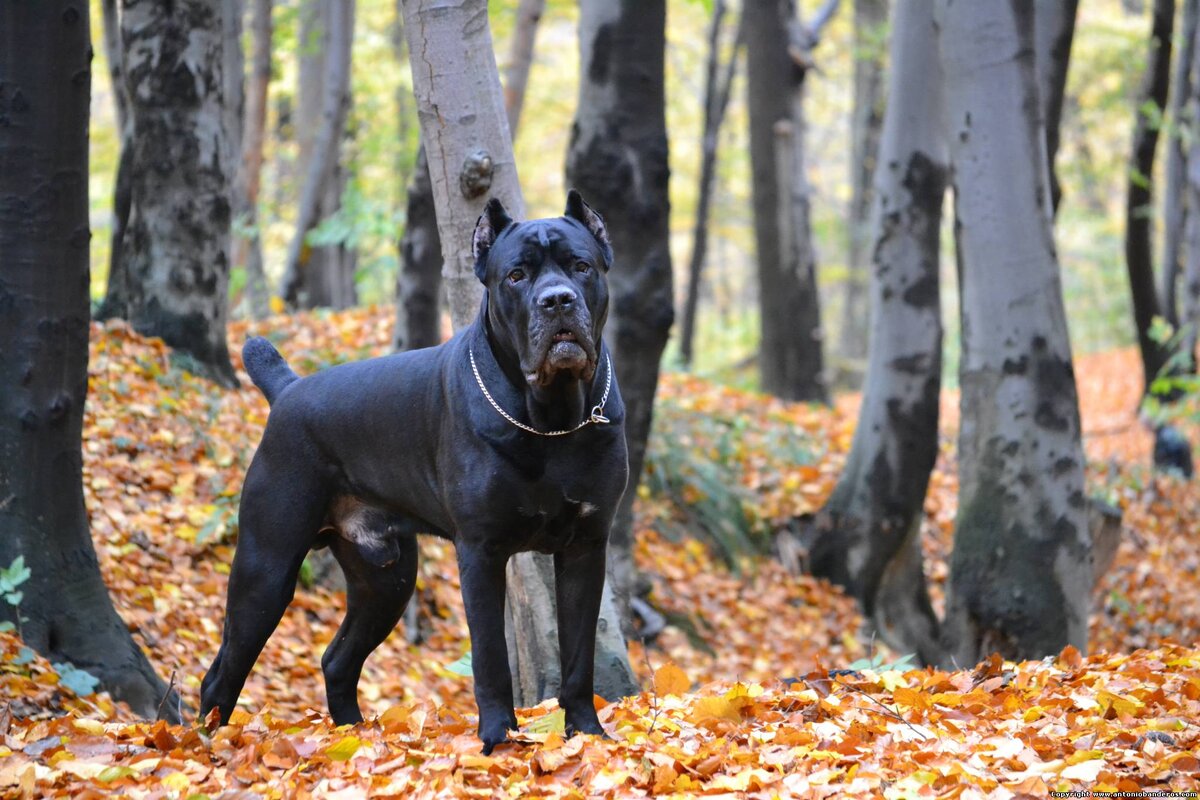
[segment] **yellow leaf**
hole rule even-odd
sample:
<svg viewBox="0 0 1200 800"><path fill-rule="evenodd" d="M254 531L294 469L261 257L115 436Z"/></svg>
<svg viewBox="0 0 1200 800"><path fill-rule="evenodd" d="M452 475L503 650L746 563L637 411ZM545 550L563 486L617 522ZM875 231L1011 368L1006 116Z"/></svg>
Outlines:
<svg viewBox="0 0 1200 800"><path fill-rule="evenodd" d="M1097 700L1106 711L1110 707L1120 715L1135 715L1139 709L1144 707L1144 703L1132 696L1122 696L1106 690L1100 690L1097 694Z"/></svg>
<svg viewBox="0 0 1200 800"><path fill-rule="evenodd" d="M326 749L325 754L331 759L337 761L346 761L353 757L364 742L358 738L353 736L348 736Z"/></svg>
<svg viewBox="0 0 1200 800"><path fill-rule="evenodd" d="M89 719L77 719L72 723L75 728L86 733L94 735L104 735L105 731L104 725L100 721Z"/></svg>
<svg viewBox="0 0 1200 800"><path fill-rule="evenodd" d="M682 669L673 663L668 662L657 669L654 674L654 691L660 695L673 695L680 696L686 693L691 687L691 683Z"/></svg>
<svg viewBox="0 0 1200 800"><path fill-rule="evenodd" d="M1068 765L1072 765L1092 760L1103 758L1103 752L1098 750L1079 750L1067 757L1065 761Z"/></svg>
<svg viewBox="0 0 1200 800"><path fill-rule="evenodd" d="M282 314L286 309L285 303L281 297L276 296L272 296L269 301L269 306L272 313L277 314Z"/></svg>
<svg viewBox="0 0 1200 800"><path fill-rule="evenodd" d="M565 713L562 708L532 720L525 728L532 733L549 733L554 732L561 733L565 732Z"/></svg>
<svg viewBox="0 0 1200 800"><path fill-rule="evenodd" d="M173 772L161 779L161 783L167 788L172 790L182 796L190 787L191 782L188 776L182 772Z"/></svg>

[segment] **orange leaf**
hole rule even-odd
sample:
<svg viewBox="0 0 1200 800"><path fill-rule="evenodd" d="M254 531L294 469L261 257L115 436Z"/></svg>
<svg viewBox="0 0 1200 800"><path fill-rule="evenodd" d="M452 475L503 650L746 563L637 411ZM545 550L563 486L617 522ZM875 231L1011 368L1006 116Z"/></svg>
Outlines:
<svg viewBox="0 0 1200 800"><path fill-rule="evenodd" d="M660 695L674 695L679 696L684 694L691 688L691 683L682 669L672 663L668 662L657 669L654 674L654 691Z"/></svg>

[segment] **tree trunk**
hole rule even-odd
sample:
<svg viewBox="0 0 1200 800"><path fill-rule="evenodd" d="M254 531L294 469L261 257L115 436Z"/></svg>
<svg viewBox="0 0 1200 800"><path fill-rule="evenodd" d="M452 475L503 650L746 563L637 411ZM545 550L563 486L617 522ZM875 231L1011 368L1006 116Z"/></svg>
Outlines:
<svg viewBox="0 0 1200 800"><path fill-rule="evenodd" d="M355 296L352 263L341 246L312 246L305 241L311 231L323 218L335 213L339 205L343 179L338 163L350 100L350 74L354 21L354 3L347 0L309 0L302 12L302 51L299 123L301 142L301 163L306 165L303 187L297 210L296 231L289 246L280 295L291 308L322 306L345 308L354 304ZM318 60L312 56L313 48L322 55Z"/></svg>
<svg viewBox="0 0 1200 800"><path fill-rule="evenodd" d="M1017 660L1055 654L1069 644L1086 653L1092 572L1077 398L1054 239L1033 45L1033 0L940 0L937 5L949 140L954 171L956 227L960 257L962 338L959 506L942 635L944 664L962 668L995 651Z"/></svg>
<svg viewBox="0 0 1200 800"><path fill-rule="evenodd" d="M131 210L132 193L131 180L132 144L132 115L124 76L118 0L102 0L102 9L105 55L108 66L120 140L120 151L114 189L109 266L105 295L95 315L98 320L128 316L128 308L123 253L123 241Z"/></svg>
<svg viewBox="0 0 1200 800"><path fill-rule="evenodd" d="M269 84L271 75L272 33L272 0L251 0L251 33L253 52L249 81L245 93L245 109L241 153L241 163L234 186L234 213L246 233L235 235L233 265L245 267L248 306L251 316L258 320L268 315L270 295L265 276L261 240L258 223L258 204L261 182Z"/></svg>
<svg viewBox="0 0 1200 800"><path fill-rule="evenodd" d="M871 235L872 183L876 166L884 108L884 36L887 26L887 0L854 0L854 101L851 125L851 192L847 272L839 354L848 363L862 361L867 355L867 315L863 306L867 290L868 246Z"/></svg>
<svg viewBox="0 0 1200 800"><path fill-rule="evenodd" d="M822 332L815 271L815 261L809 227L808 191L804 163L803 82L819 29L807 30L796 18L794 0L751 0L744 8L748 54L748 100L756 249L758 266L761 339L759 361L762 389L785 399L824 402L828 399L822 356Z"/></svg>
<svg viewBox="0 0 1200 800"><path fill-rule="evenodd" d="M504 99L511 139L515 140L526 91L529 73L532 63L538 25L545 8L545 0L520 0L517 10L517 18L512 40L504 90Z"/></svg>
<svg viewBox="0 0 1200 800"><path fill-rule="evenodd" d="M426 150L423 143L419 148L407 195L407 209L404 233L400 241L400 263L397 282L397 319L394 337L394 348L399 351L433 346L441 342L441 285L442 255Z"/></svg>
<svg viewBox="0 0 1200 800"><path fill-rule="evenodd" d="M681 323L680 347L681 357L685 367L690 368L693 357L693 345L702 274L707 254L709 220L716 169L720 129L730 100L732 84L744 38L744 29L739 22L733 51L725 64L723 73L719 74L722 20L726 11L724 0L715 0L709 34L709 53L706 66L704 118L701 146L701 167L697 197L697 207L694 225L692 250L689 262L687 290Z"/></svg>
<svg viewBox="0 0 1200 800"><path fill-rule="evenodd" d="M101 577L83 500L81 436L86 396L89 321L88 128L91 53L87 3L70 0L40 0L33 3L0 3L0 83L5 122L0 128L0 326L0 381L6 388L0 395L0 565L7 567L20 555L31 572L18 607L0 603L0 617L17 624L25 642L53 661L70 662L99 678L102 686L143 716L153 716L167 691L114 609ZM173 717L178 703L173 696L164 709Z"/></svg>
<svg viewBox="0 0 1200 800"><path fill-rule="evenodd" d="M1144 384L1146 391L1167 361L1167 350L1152 339L1150 329L1154 318L1161 313L1156 292L1152 243L1153 221L1153 171L1159 132L1158 119L1150 119L1144 110L1148 104L1158 109L1157 118L1166 107L1170 78L1170 67L1175 0L1155 0L1149 54L1142 86L1135 104L1136 118L1133 136L1125 219L1126 225L1125 250L1137 336L1143 364Z"/></svg>
<svg viewBox="0 0 1200 800"><path fill-rule="evenodd" d="M488 197L498 197L516 220L524 217L524 204L517 178L487 14L486 0L467 0L449 7L432 0L403 0L403 10L422 136L426 143L451 314L456 328L468 325L479 311L483 288L474 274L471 240L475 224ZM547 577L554 572L548 556L527 553L514 556L508 567L507 619L515 702L519 705L532 705L555 693L560 680L553 587ZM601 609L596 648L596 685L610 691L610 699L638 691L610 596ZM544 613L521 615L525 608L545 609Z"/></svg>
<svg viewBox="0 0 1200 800"><path fill-rule="evenodd" d="M1189 356L1191 370L1195 370L1195 355L1197 339L1197 329L1200 324L1200 136L1193 136L1186 163L1187 203L1192 212L1187 215L1186 227L1187 235L1187 251L1184 278L1183 314L1181 322L1184 333L1180 349ZM1193 31L1191 78L1189 85L1189 103L1191 120L1200 120L1200 24Z"/></svg>
<svg viewBox="0 0 1200 800"><path fill-rule="evenodd" d="M1056 156L1060 141L1060 125L1078 4L1078 0L1039 0L1035 5L1035 41L1039 94L1042 109L1053 213L1057 212L1062 194L1055 167Z"/></svg>
<svg viewBox="0 0 1200 800"><path fill-rule="evenodd" d="M1185 220L1188 213L1195 213L1195 208L1189 209L1185 203L1185 192L1187 168L1184 135L1185 126L1194 124L1194 120L1185 119L1191 94L1190 87L1195 33L1200 12L1200 0L1184 0L1180 32L1181 50L1175 62L1174 77L1172 81L1165 177L1164 206L1164 233L1160 303L1163 316L1174 326L1179 324L1177 285L1181 269L1182 245L1185 233Z"/></svg>
<svg viewBox="0 0 1200 800"><path fill-rule="evenodd" d="M225 133L222 0L176 0L173 7L134 0L123 0L121 23L125 54L124 65L133 119L132 193L133 211L123 244L130 322L143 335L156 336L191 358L190 368L229 387L237 384L227 351L226 333L231 211L229 177L235 159Z"/></svg>
<svg viewBox="0 0 1200 800"><path fill-rule="evenodd" d="M665 124L664 71L666 9L664 0L582 0L580 21L581 77L579 98L566 163L567 184L578 189L604 218L615 247L615 262L609 274L611 309L606 332L627 412L625 431L629 455L630 481L613 524L609 554L609 577L623 624L629 624L628 604L636 570L633 564L633 506L643 466L661 358L675 314L669 246L668 147Z"/></svg>
<svg viewBox="0 0 1200 800"><path fill-rule="evenodd" d="M947 156L942 127L941 74L932 9L928 0L896 0L891 45L891 70L874 193L870 344L864 394L850 454L834 492L815 520L810 560L812 573L841 585L856 598L875 631L898 652L916 652L925 664L938 660L937 623L931 608L922 567L919 532L928 480L937 455L942 333L939 298L940 223L947 176Z"/></svg>

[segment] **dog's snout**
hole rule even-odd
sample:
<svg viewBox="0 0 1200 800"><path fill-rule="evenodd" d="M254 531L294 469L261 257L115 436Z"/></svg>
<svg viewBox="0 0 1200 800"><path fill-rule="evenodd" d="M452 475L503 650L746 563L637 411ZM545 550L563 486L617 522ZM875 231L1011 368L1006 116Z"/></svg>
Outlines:
<svg viewBox="0 0 1200 800"><path fill-rule="evenodd" d="M558 309L566 310L570 308L577 298L575 291L569 287L561 284L549 287L539 294L537 300L538 304L542 309L550 311Z"/></svg>

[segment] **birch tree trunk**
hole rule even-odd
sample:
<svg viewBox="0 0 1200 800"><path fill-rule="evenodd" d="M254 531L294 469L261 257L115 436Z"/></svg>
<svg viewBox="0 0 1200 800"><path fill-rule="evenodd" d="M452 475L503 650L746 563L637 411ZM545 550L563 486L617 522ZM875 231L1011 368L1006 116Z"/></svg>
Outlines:
<svg viewBox="0 0 1200 800"><path fill-rule="evenodd" d="M51 660L70 662L99 678L102 686L143 716L153 716L167 691L115 610L101 576L83 499L81 437L86 396L89 323L88 132L91 52L87 4L72 0L42 0L30 3L0 3L0 82L5 91L5 124L0 125L0 332L0 484L0 565L7 567L20 556L30 571L18 608L0 603L0 618L19 627L22 640ZM164 708L174 719L178 701L173 696Z"/></svg>
<svg viewBox="0 0 1200 800"><path fill-rule="evenodd" d="M689 262L687 288L681 323L680 352L685 368L690 368L693 356L693 345L703 269L707 256L709 220L716 167L720 131L731 95L732 86L744 39L744 29L739 21L733 50L721 71L720 62L722 20L726 12L724 0L715 0L709 32L709 52L706 65L704 118L701 146L701 167L697 196L697 208L693 231L692 250Z"/></svg>
<svg viewBox="0 0 1200 800"><path fill-rule="evenodd" d="M759 363L763 390L789 400L827 402L828 396L822 356L823 335L815 272L815 260L809 228L808 189L804 166L803 82L819 28L806 29L796 17L794 0L750 0L743 9L748 47L748 97L756 250L758 267L761 337Z"/></svg>
<svg viewBox="0 0 1200 800"><path fill-rule="evenodd" d="M433 0L403 0L404 26L407 37L422 137L426 144L451 314L456 328L470 324L480 308L483 288L474 274L470 243L477 220L488 197L499 197L515 220L524 218L524 204L518 181L488 20L486 0L466 0L449 6ZM509 563L506 614L510 664L514 682L514 695L517 705L533 705L556 693L560 682L552 561L548 556L529 553L516 555ZM598 628L596 652L596 687L611 699L638 691L607 585Z"/></svg>
<svg viewBox="0 0 1200 800"><path fill-rule="evenodd" d="M944 664L964 667L995 651L1012 659L1038 658L1059 652L1068 643L1086 653L1092 570L1091 538L1088 528L1078 406L1054 240L1033 43L1033 0L939 0L937 5L947 121L956 196L956 227L960 257L962 331L959 507L943 628Z"/></svg>
<svg viewBox="0 0 1200 800"><path fill-rule="evenodd" d="M511 138L515 140L534 53L538 26L545 7L545 0L520 0L517 10L516 24L512 39L504 89L505 105Z"/></svg>
<svg viewBox="0 0 1200 800"><path fill-rule="evenodd" d="M261 182L269 84L271 75L272 33L272 0L252 0L250 25L253 50L250 74L245 96L245 108L240 167L235 184L235 214L247 232L244 236L235 236L233 264L245 266L247 279L246 290L249 310L252 317L260 319L268 315L270 295L265 276L258 215L258 204Z"/></svg>
<svg viewBox="0 0 1200 800"><path fill-rule="evenodd" d="M874 629L897 652L916 652L925 664L938 660L937 625L927 594L919 535L928 480L936 458L942 342L939 296L939 237L948 166L942 126L941 74L932 6L927 0L895 0L893 16L890 75L874 193L869 359L863 398L850 454L834 492L814 521L810 560L812 573L845 587L857 600Z"/></svg>
<svg viewBox="0 0 1200 800"><path fill-rule="evenodd" d="M871 235L872 188L884 110L884 45L888 11L888 0L854 0L854 103L851 122L851 191L847 272L839 354L849 362L860 361L867 356L867 313L863 306L868 288L868 248Z"/></svg>
<svg viewBox="0 0 1200 800"><path fill-rule="evenodd" d="M580 8L580 90L566 166L567 184L579 190L604 218L615 250L615 262L608 276L611 302L606 334L626 408L626 433L630 472L629 483L614 521L609 548L609 575L622 621L629 624L628 605L636 571L633 562L633 507L645 457L661 358L675 314L669 246L668 147L665 122L664 69L666 8L664 0L582 0Z"/></svg>
<svg viewBox="0 0 1200 800"><path fill-rule="evenodd" d="M301 163L305 165L304 182L297 210L296 229L288 249L280 295L290 307L350 307L356 300L353 273L353 259L340 245L312 246L306 240L313 228L324 218L337 212L344 183L339 161L350 101L350 76L355 4L350 0L309 0L302 14L302 58L300 108ZM320 119L314 123L313 112L319 103ZM312 47L322 54L319 61L314 57Z"/></svg>
<svg viewBox="0 0 1200 800"><path fill-rule="evenodd" d="M192 358L191 369L229 387L238 384L227 353L226 334L231 212L229 179L235 158L227 138L224 97L222 0L177 0L172 8L143 0L123 0L121 24L125 52L124 65L134 129L131 182L133 210L123 244L129 320L144 335L161 337L168 345Z"/></svg>
<svg viewBox="0 0 1200 800"><path fill-rule="evenodd" d="M1035 5L1035 44L1039 91L1044 125L1052 204L1052 210L1056 213L1062 197L1062 192L1055 167L1056 157L1060 141L1060 125L1078 5L1078 0L1039 0Z"/></svg>
<svg viewBox="0 0 1200 800"><path fill-rule="evenodd" d="M1167 351L1150 337L1152 320L1161 313L1156 292L1152 240L1154 215L1152 186L1159 127L1156 120L1149 119L1143 109L1150 103L1161 112L1166 108L1170 78L1170 67L1175 0L1155 0L1148 59L1142 86L1135 104L1136 113L1125 214L1126 233L1125 242L1126 265L1130 283L1135 324L1143 366L1144 385L1147 389L1167 361Z"/></svg>

